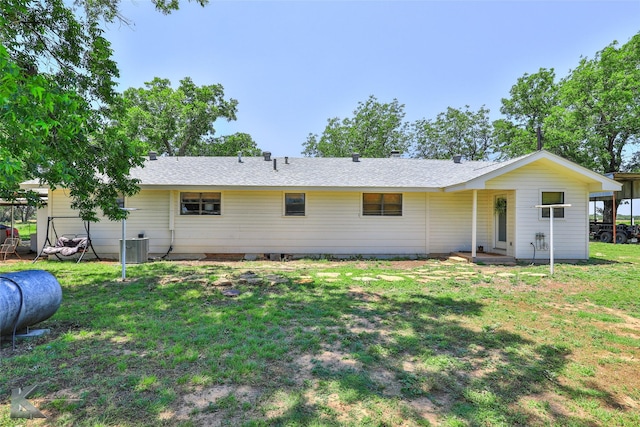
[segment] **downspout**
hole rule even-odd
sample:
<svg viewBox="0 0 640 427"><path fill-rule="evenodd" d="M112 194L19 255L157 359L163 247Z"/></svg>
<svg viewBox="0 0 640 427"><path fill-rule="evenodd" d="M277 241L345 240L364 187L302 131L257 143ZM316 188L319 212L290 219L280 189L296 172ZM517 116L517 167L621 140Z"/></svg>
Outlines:
<svg viewBox="0 0 640 427"><path fill-rule="evenodd" d="M477 235L476 237L477 231L477 190L474 189L472 193L472 242L471 255L474 262L477 255Z"/></svg>

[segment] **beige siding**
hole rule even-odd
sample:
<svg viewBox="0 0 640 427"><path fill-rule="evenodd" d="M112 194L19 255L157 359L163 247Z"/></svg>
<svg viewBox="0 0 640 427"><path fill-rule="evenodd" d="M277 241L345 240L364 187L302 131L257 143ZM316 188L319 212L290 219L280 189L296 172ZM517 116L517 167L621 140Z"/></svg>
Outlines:
<svg viewBox="0 0 640 427"><path fill-rule="evenodd" d="M179 214L179 192L174 192L173 205L170 191L144 191L126 201L126 207L138 209L131 212L127 222L127 238L132 238L143 232L150 240L150 253L157 256L166 253L171 243L171 227L175 230L172 255L215 253L258 253L365 255L402 255L409 256L426 255L425 195L421 193L407 193L403 195L403 215L399 217L365 217L361 215L361 192L306 192L306 217L287 217L283 215L284 191L222 191L222 216L184 216ZM91 224L92 241L99 256L118 257L122 226L120 221L114 222L103 218L100 222ZM77 216L77 212L70 209L69 200L60 190L51 196L50 211L53 216ZM55 223L58 234L84 234L83 222L78 218L57 218ZM170 213L172 207L175 213L172 220Z"/></svg>
<svg viewBox="0 0 640 427"><path fill-rule="evenodd" d="M541 191L564 191L565 202L573 206L565 209L565 219L554 219L554 258L559 259L583 259L588 258L588 189L586 184L573 180L569 180L566 176L537 164L531 164L493 180L486 184L492 188L515 188L515 204L510 205L515 208L513 219L517 216L517 228L512 231L514 254L516 258L528 259L533 257L533 248L530 243L535 243L535 233L544 233L547 246L549 242L549 219L541 219L540 210L533 206L541 203ZM549 259L549 250L536 250L536 259Z"/></svg>
<svg viewBox="0 0 640 427"><path fill-rule="evenodd" d="M222 195L222 216L175 216L175 253L220 253L368 254L389 254L412 255L425 253L424 195L414 193L404 194L404 210L402 217L362 217L361 212L361 194L349 192L306 192L306 215L302 217L287 217L283 215L283 191L224 191ZM175 203L180 203L177 196Z"/></svg>
<svg viewBox="0 0 640 427"><path fill-rule="evenodd" d="M180 191L158 190L142 190L138 195L126 200L127 207L135 209L127 221L127 238L136 237L140 232L149 238L151 255L164 255L173 244L172 256L218 253L365 255L390 255L405 256L445 254L455 251L471 251L473 191L403 194L403 215L399 217L366 217L361 214L361 192L306 191L306 215L302 217L284 217L284 191L222 191L222 216L180 216ZM544 233L549 244L549 220L540 218L540 211L533 206L540 203L541 191L564 191L566 202L573 205L565 210L565 218L555 220L555 258L560 259L583 259L588 257L588 189L586 184L536 162L487 182L487 190L478 190L477 245L489 250L494 249L495 229L493 202L497 195L507 196L508 205L507 254L523 259L532 258L536 233ZM69 200L62 189L49 196L48 215L76 217L55 219L57 234L84 234L84 227L76 212L70 209ZM103 219L91 226L93 244L100 256L118 256L122 222ZM536 257L542 259L550 257L548 249L536 251Z"/></svg>
<svg viewBox="0 0 640 427"><path fill-rule="evenodd" d="M146 191L126 200L126 207L139 209L131 212L126 223L127 232L126 239L137 237L139 233L144 233L149 239L149 252L154 253L165 253L169 247L171 234L168 228L168 211L169 191ZM54 191L49 200L49 215L54 216L54 226L58 236L69 234L85 234L84 223L78 216L78 212L71 209L69 200L63 191ZM117 257L119 252L119 241L122 236L122 221L111 221L101 216L99 222L90 224L90 231L93 246L99 256ZM55 234L51 229L48 236L53 242L55 239ZM45 220L42 227L46 226Z"/></svg>
<svg viewBox="0 0 640 427"><path fill-rule="evenodd" d="M453 193L428 193L429 241L429 254L447 254L454 251L471 251L472 231L472 201L473 193L469 191ZM477 245L488 248L490 243L487 237L489 224L486 215L488 197L484 192L478 192Z"/></svg>

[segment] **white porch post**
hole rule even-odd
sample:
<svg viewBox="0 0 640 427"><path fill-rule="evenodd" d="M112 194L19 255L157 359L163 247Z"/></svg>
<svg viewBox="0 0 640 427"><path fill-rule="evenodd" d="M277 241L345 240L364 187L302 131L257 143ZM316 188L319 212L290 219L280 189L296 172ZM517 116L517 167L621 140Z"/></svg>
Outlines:
<svg viewBox="0 0 640 427"><path fill-rule="evenodd" d="M477 190L474 189L472 193L473 194L472 199L473 200L472 205L472 245L471 252L472 260L475 260L477 253L477 210L478 212L477 205Z"/></svg>

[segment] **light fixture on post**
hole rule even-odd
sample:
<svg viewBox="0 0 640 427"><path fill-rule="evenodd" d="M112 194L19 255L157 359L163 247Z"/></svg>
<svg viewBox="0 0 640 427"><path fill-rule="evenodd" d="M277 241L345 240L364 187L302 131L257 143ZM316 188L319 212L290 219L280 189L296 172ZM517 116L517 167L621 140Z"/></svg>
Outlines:
<svg viewBox="0 0 640 427"><path fill-rule="evenodd" d="M126 215L122 220L122 231L121 248L121 252L122 274L121 279L123 282L126 281ZM137 208L120 208L122 211L129 212L137 210Z"/></svg>
<svg viewBox="0 0 640 427"><path fill-rule="evenodd" d="M550 211L550 233L549 235L550 239L549 243L550 253L550 275L554 274L554 236L553 232L554 226L553 228L554 210L556 208L562 208L571 207L571 204L549 204L547 205L535 205L534 208L543 208L541 209L548 208Z"/></svg>

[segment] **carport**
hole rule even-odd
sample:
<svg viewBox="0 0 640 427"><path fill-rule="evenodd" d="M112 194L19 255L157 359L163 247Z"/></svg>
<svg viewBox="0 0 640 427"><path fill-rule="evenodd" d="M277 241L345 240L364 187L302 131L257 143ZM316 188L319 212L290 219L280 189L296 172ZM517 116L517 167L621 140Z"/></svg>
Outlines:
<svg viewBox="0 0 640 427"><path fill-rule="evenodd" d="M606 192L590 193L590 202L594 202L594 217L596 210L596 203L600 201L612 201L615 207L617 200L621 201L626 200L630 200L630 207L631 225L634 225L634 218L633 203L634 199L640 199L640 173L615 172L615 173L604 174L609 178L614 180L622 184L622 188L620 191L612 192ZM613 224L617 224L617 209L613 209L612 214ZM613 227L613 242L616 243L616 227Z"/></svg>

